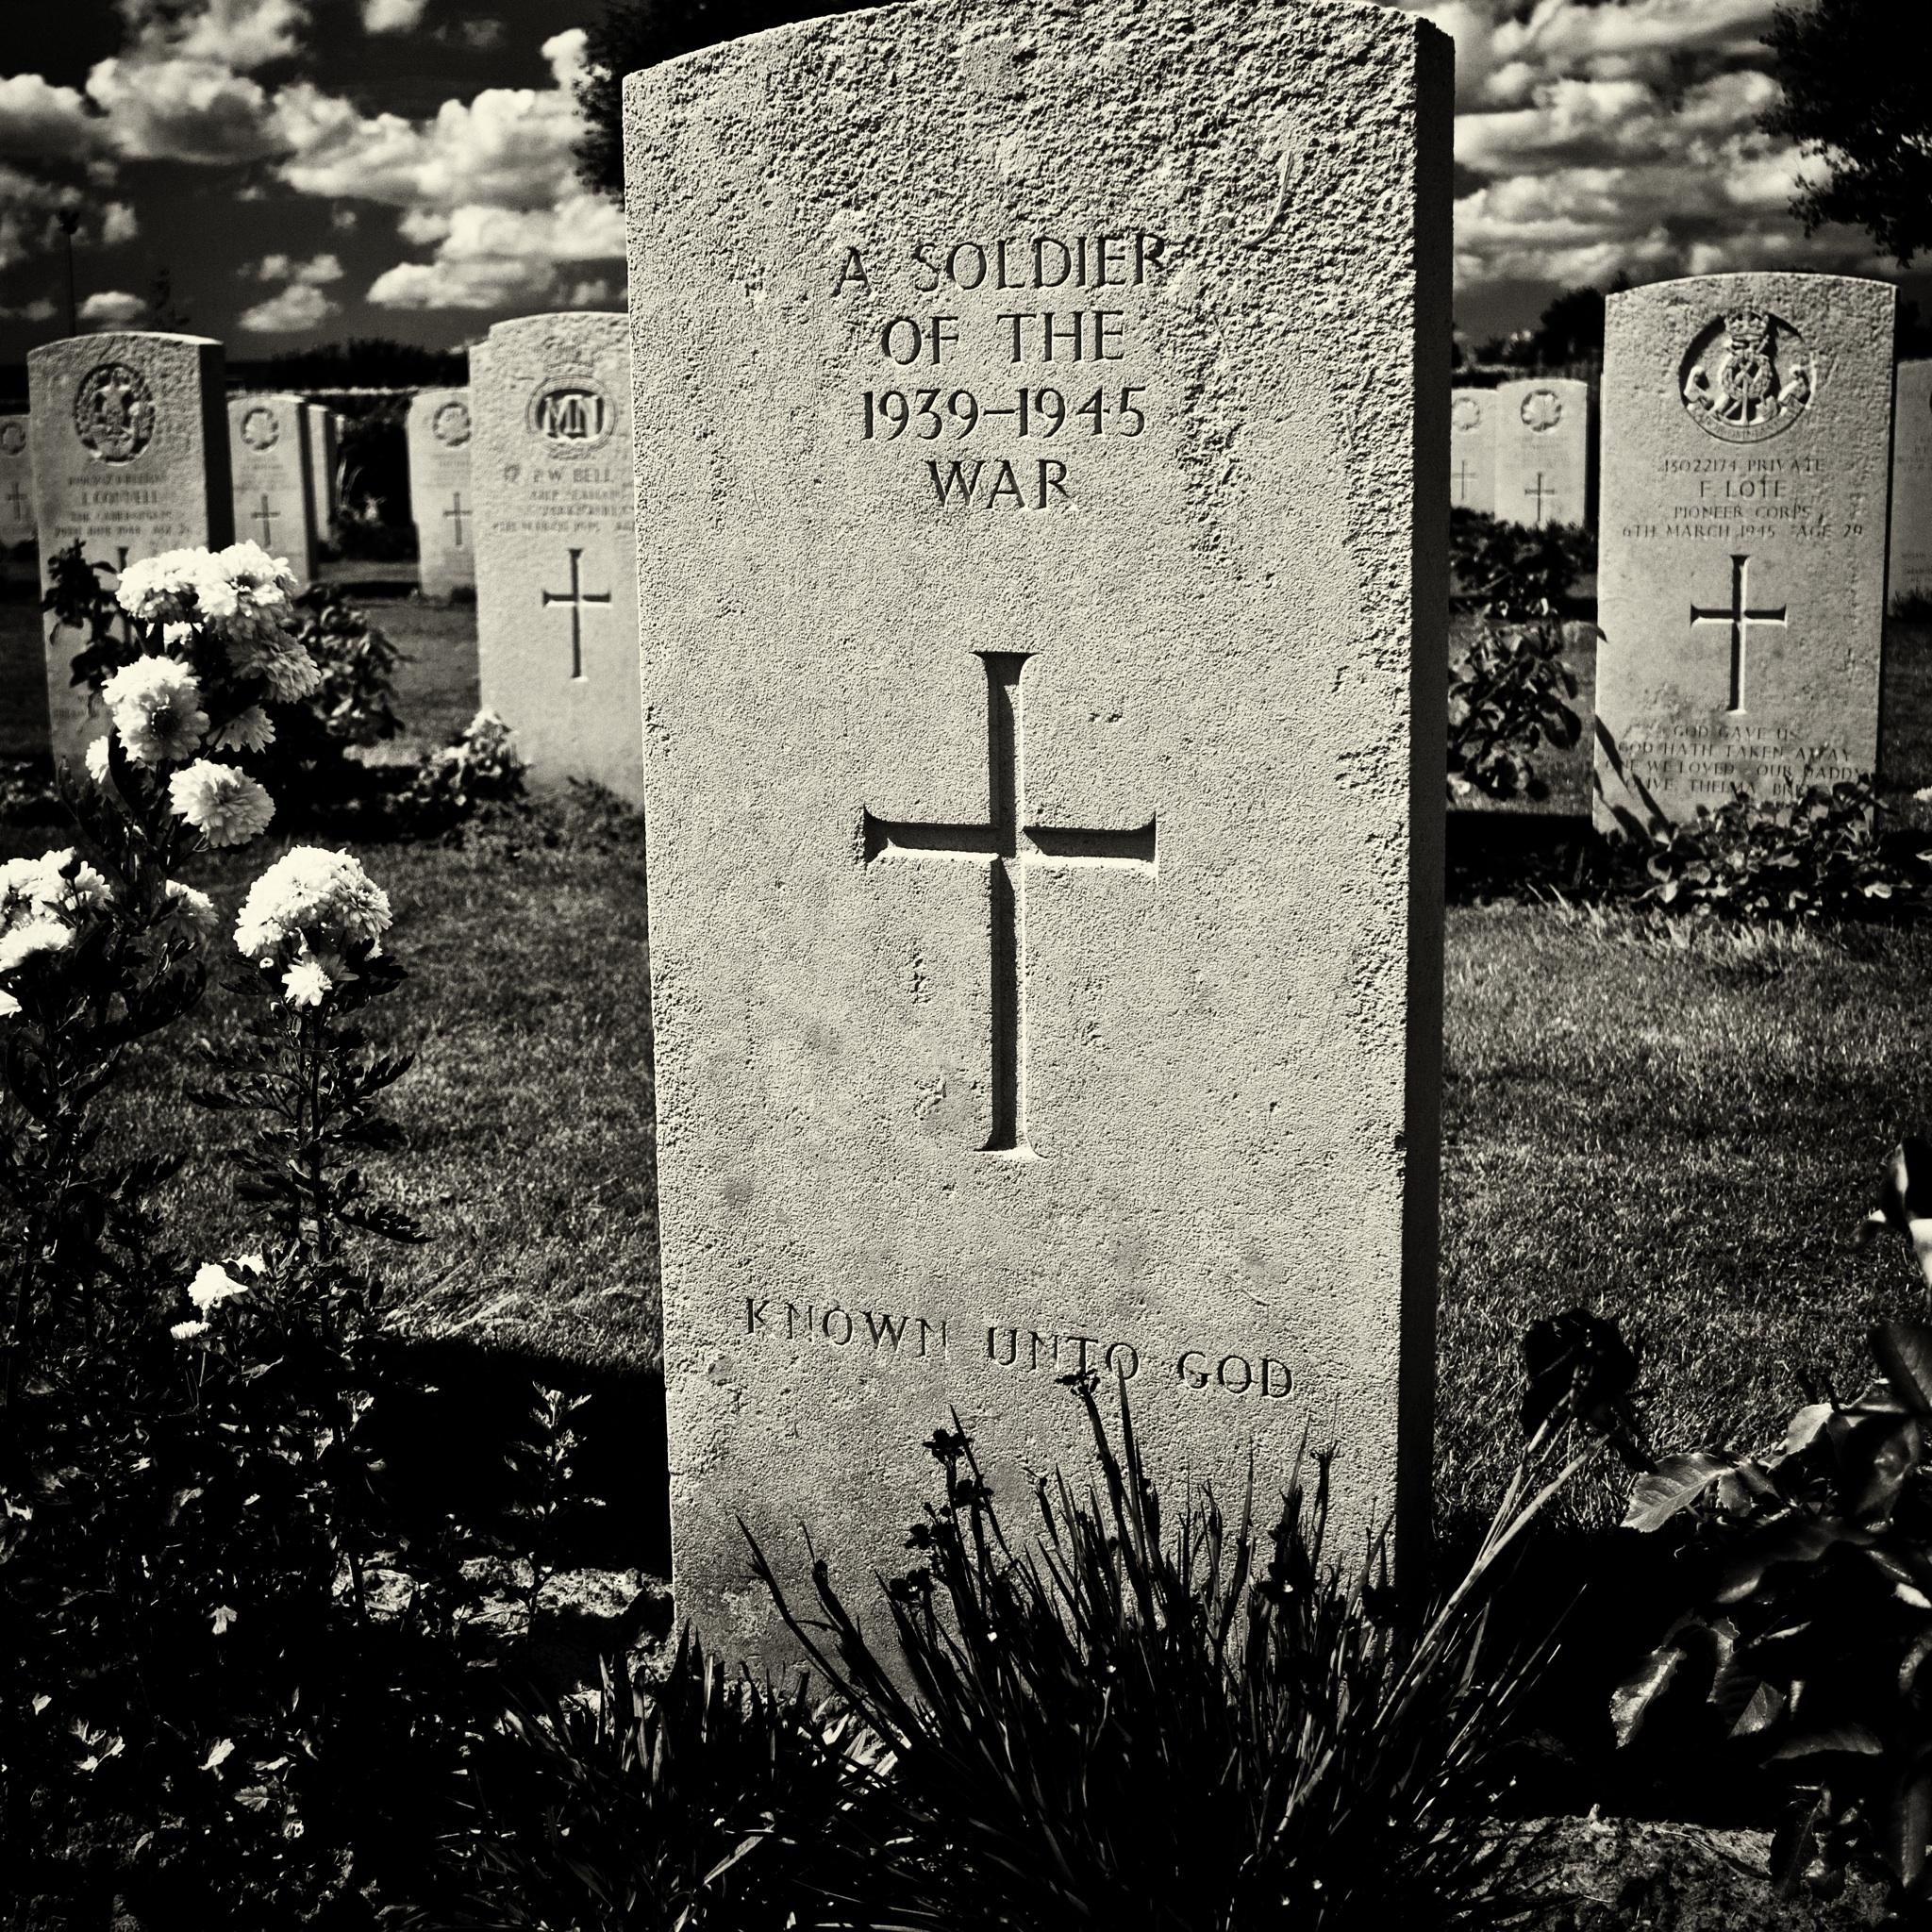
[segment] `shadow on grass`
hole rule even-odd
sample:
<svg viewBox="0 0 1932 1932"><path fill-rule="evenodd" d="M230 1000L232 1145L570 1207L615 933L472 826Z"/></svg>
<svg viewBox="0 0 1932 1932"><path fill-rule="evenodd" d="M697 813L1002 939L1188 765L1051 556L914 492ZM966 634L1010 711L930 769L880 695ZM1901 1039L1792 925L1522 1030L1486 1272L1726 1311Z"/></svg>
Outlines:
<svg viewBox="0 0 1932 1932"><path fill-rule="evenodd" d="M550 1356L491 1348L458 1339L399 1341L391 1345L407 1380L426 1385L425 1392L397 1401L382 1448L405 1511L449 1512L482 1525L501 1520L511 1496L507 1459L511 1447L526 1431L534 1386L547 1386L591 1398L571 1422L579 1438L572 1492L599 1498L604 1507L575 1512L558 1552L567 1568L640 1569L659 1577L669 1574L670 1548L664 1385L658 1372L599 1367Z"/></svg>

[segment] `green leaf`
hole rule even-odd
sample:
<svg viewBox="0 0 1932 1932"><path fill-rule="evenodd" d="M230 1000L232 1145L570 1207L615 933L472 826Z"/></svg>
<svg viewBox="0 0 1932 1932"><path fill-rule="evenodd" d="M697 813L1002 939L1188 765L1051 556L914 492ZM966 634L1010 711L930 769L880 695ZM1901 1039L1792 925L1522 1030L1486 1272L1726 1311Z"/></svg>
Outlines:
<svg viewBox="0 0 1932 1932"><path fill-rule="evenodd" d="M1653 1532L1695 1503L1712 1483L1737 1467L1734 1458L1704 1450L1663 1458L1654 1470L1641 1474L1632 1488L1629 1505L1621 1526L1643 1532Z"/></svg>
<svg viewBox="0 0 1932 1932"><path fill-rule="evenodd" d="M1883 1756L1883 1742L1867 1727L1855 1722L1819 1727L1794 1736L1771 1754L1774 1762L1813 1756L1839 1753L1865 1756Z"/></svg>
<svg viewBox="0 0 1932 1932"><path fill-rule="evenodd" d="M1913 1323L1893 1322L1881 1324L1872 1332L1872 1346L1889 1384L1914 1414L1932 1415L1932 1329Z"/></svg>
<svg viewBox="0 0 1932 1932"><path fill-rule="evenodd" d="M1617 1746L1626 1747L1650 1713L1651 1708L1674 1681L1685 1661L1686 1654L1674 1633L1613 1690L1608 1707Z"/></svg>

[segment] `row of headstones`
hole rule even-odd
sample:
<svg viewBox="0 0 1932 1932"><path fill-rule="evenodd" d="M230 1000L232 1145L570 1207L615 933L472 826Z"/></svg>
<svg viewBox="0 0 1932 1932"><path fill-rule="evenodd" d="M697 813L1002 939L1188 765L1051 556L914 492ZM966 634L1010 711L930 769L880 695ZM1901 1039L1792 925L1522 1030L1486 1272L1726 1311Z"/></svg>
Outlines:
<svg viewBox="0 0 1932 1932"><path fill-rule="evenodd" d="M538 782L586 776L631 799L641 797L626 319L620 314L542 315L498 326L473 358L473 389L424 391L411 399L406 430L422 592L442 598L473 586L477 593L481 700L509 719ZM336 420L331 410L292 394L224 395L222 347L205 339L129 332L58 341L29 356L29 414L0 425L0 490L23 541L39 535L44 558L77 539L111 567L162 548L246 538L286 560L300 581L314 577L319 539L335 511ZM50 632L49 679L53 750L69 758L102 725L66 675L75 642Z"/></svg>
<svg viewBox="0 0 1932 1932"><path fill-rule="evenodd" d="M1594 514L1591 384L1581 379L1546 377L1506 382L1491 388L1457 387L1451 391L1450 504L1531 527L1589 524Z"/></svg>
<svg viewBox="0 0 1932 1932"><path fill-rule="evenodd" d="M1447 458L1453 49L1428 23L1393 8L1197 2L1184 21L1134 0L919 0L758 35L631 75L625 90L634 361L586 350L559 322L491 342L477 364L473 451L485 625L493 556L519 558L504 622L568 658L569 729L637 700L623 522L630 513L627 392L652 441L636 458L651 524L634 562L644 636L652 1008L675 1583L679 1608L726 1650L773 1657L782 1642L744 1554L748 1530L805 1601L804 1521L844 1577L898 1570L935 1421L957 1412L1004 1503L1082 1443L1062 1377L1089 1370L1130 1383L1137 1439L1166 1479L1277 1494L1311 1428L1335 1437L1341 1541L1392 1504L1404 1542L1427 1533L1441 1072L1446 508L1435 483ZM1874 281L1780 275L1690 279L1612 297L1604 382L1601 710L1623 771L1668 789L1658 716L1701 754L1825 741L1830 761L1871 764L1883 590L1892 289ZM201 402L128 370L155 337L42 351L61 386L35 414L36 490L87 488L166 447L225 441L201 345ZM195 530L125 511L128 541L204 541L226 476ZM615 481L609 550L592 545L578 504Z"/></svg>

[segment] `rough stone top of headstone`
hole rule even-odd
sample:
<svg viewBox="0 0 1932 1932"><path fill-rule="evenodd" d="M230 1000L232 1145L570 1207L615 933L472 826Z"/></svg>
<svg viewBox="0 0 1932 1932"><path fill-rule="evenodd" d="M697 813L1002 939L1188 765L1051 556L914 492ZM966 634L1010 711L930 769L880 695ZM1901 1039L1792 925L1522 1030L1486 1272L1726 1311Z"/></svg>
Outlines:
<svg viewBox="0 0 1932 1932"><path fill-rule="evenodd" d="M223 345L212 338L175 333L125 331L70 338L30 349L27 358L33 393L58 399L83 448L111 475L137 463L145 469L191 456L211 426L207 411L219 408L223 398L211 382L210 351L219 358ZM183 384L193 385L201 391L188 398L173 392Z"/></svg>

